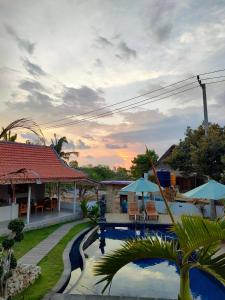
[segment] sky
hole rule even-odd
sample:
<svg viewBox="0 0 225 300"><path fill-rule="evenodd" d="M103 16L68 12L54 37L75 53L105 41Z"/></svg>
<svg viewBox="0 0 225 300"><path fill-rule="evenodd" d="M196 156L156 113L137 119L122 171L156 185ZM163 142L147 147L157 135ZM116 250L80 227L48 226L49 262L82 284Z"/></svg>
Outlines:
<svg viewBox="0 0 225 300"><path fill-rule="evenodd" d="M58 137L66 136L69 142L65 149L79 151L78 165L101 164L129 167L134 156L145 151L145 145L155 150L160 156L173 144L184 138L186 126L197 127L203 120L202 92L195 75L225 69L225 0L153 0L16 0L0 0L0 126L5 126L12 121L21 117L31 118L40 125L49 145L55 132ZM219 83L206 85L208 105L209 121L225 126L225 81ZM19 131L19 141L33 140L33 136L27 132ZM225 76L225 71L200 76L202 80L207 77ZM143 94L147 95L117 105L117 103ZM179 81L183 81L165 89L161 88ZM225 78L208 79L209 82L225 79ZM107 115L100 118L95 115Z"/></svg>

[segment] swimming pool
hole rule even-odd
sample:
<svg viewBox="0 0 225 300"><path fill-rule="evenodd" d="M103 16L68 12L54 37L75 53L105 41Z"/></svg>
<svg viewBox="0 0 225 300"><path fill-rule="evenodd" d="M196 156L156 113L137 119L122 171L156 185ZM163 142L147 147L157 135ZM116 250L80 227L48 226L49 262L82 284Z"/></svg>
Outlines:
<svg viewBox="0 0 225 300"><path fill-rule="evenodd" d="M110 295L120 296L147 297L152 298L177 299L177 295L179 290L179 277L178 270L175 265L167 261L155 259L153 260L140 260L129 264L121 269L114 278L111 286ZM138 230L125 227L106 228L102 233L98 232L97 239L85 250L86 262L86 267L78 284L73 288L78 278L78 271L77 269L72 272L69 284L65 292L72 294L91 294L96 295L100 294L104 284L95 285L100 278L93 275L93 267L97 259L109 251L114 250L120 247L124 240L137 236L141 236L152 233L152 229ZM225 289L219 282L207 274L194 268L190 273L190 282L193 299L198 300L218 300L225 299ZM173 234L169 234L165 229L153 229L160 235L170 238L174 238Z"/></svg>

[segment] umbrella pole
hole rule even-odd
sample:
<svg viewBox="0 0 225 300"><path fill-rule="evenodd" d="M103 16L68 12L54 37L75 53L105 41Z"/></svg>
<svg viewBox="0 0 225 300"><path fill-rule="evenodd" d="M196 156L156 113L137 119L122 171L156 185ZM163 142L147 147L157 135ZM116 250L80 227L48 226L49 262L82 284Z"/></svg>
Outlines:
<svg viewBox="0 0 225 300"><path fill-rule="evenodd" d="M142 192L142 213L145 209L144 198L144 192Z"/></svg>

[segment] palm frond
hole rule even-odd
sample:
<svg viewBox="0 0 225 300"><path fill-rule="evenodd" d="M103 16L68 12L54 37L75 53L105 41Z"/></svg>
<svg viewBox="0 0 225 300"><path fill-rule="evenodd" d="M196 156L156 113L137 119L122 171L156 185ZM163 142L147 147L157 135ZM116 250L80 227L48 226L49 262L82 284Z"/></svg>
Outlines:
<svg viewBox="0 0 225 300"><path fill-rule="evenodd" d="M171 226L171 231L175 232L178 238L180 245L186 259L193 251L194 251L200 248L218 244L225 239L225 228L221 220L213 221L207 220L197 216L181 216L181 223L177 223Z"/></svg>
<svg viewBox="0 0 225 300"><path fill-rule="evenodd" d="M215 251L210 251L204 248L198 251L196 255L196 262L193 266L204 271L212 275L213 276L225 286L225 253L219 255L218 252L220 249L217 247L218 248L213 250Z"/></svg>
<svg viewBox="0 0 225 300"><path fill-rule="evenodd" d="M120 249L114 251L110 254L106 255L97 262L94 268L94 274L97 276L104 276L98 283L106 281L106 284L102 291L103 293L112 281L116 273L123 267L129 263L141 259L152 259L157 258L166 259L177 263L177 242L173 240L171 241L164 240L157 236L153 236L145 239L131 240L125 242Z"/></svg>
<svg viewBox="0 0 225 300"><path fill-rule="evenodd" d="M41 142L45 143L45 141L44 136L38 124L30 119L26 118L20 118L22 119L18 119L10 123L9 125L2 129L2 130L0 133L0 140L5 138L9 132L10 132L15 129L21 128L26 129L34 133L39 138Z"/></svg>

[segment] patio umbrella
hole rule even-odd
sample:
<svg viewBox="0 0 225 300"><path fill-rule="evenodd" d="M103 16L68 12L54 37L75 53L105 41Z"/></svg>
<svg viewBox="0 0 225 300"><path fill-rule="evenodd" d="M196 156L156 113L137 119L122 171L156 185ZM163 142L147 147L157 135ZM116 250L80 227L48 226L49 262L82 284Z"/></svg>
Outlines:
<svg viewBox="0 0 225 300"><path fill-rule="evenodd" d="M185 193L184 192L184 196L191 198L207 199L211 200L211 217L213 217L213 205L215 200L220 200L225 198L225 185L222 184L214 180L209 180L208 182L196 188Z"/></svg>
<svg viewBox="0 0 225 300"><path fill-rule="evenodd" d="M127 192L142 193L142 199L143 203L142 204L144 210L144 194L145 192L149 192L153 193L155 192L159 192L159 188L158 185L144 178L139 178L139 179L132 183L121 189L121 192Z"/></svg>

